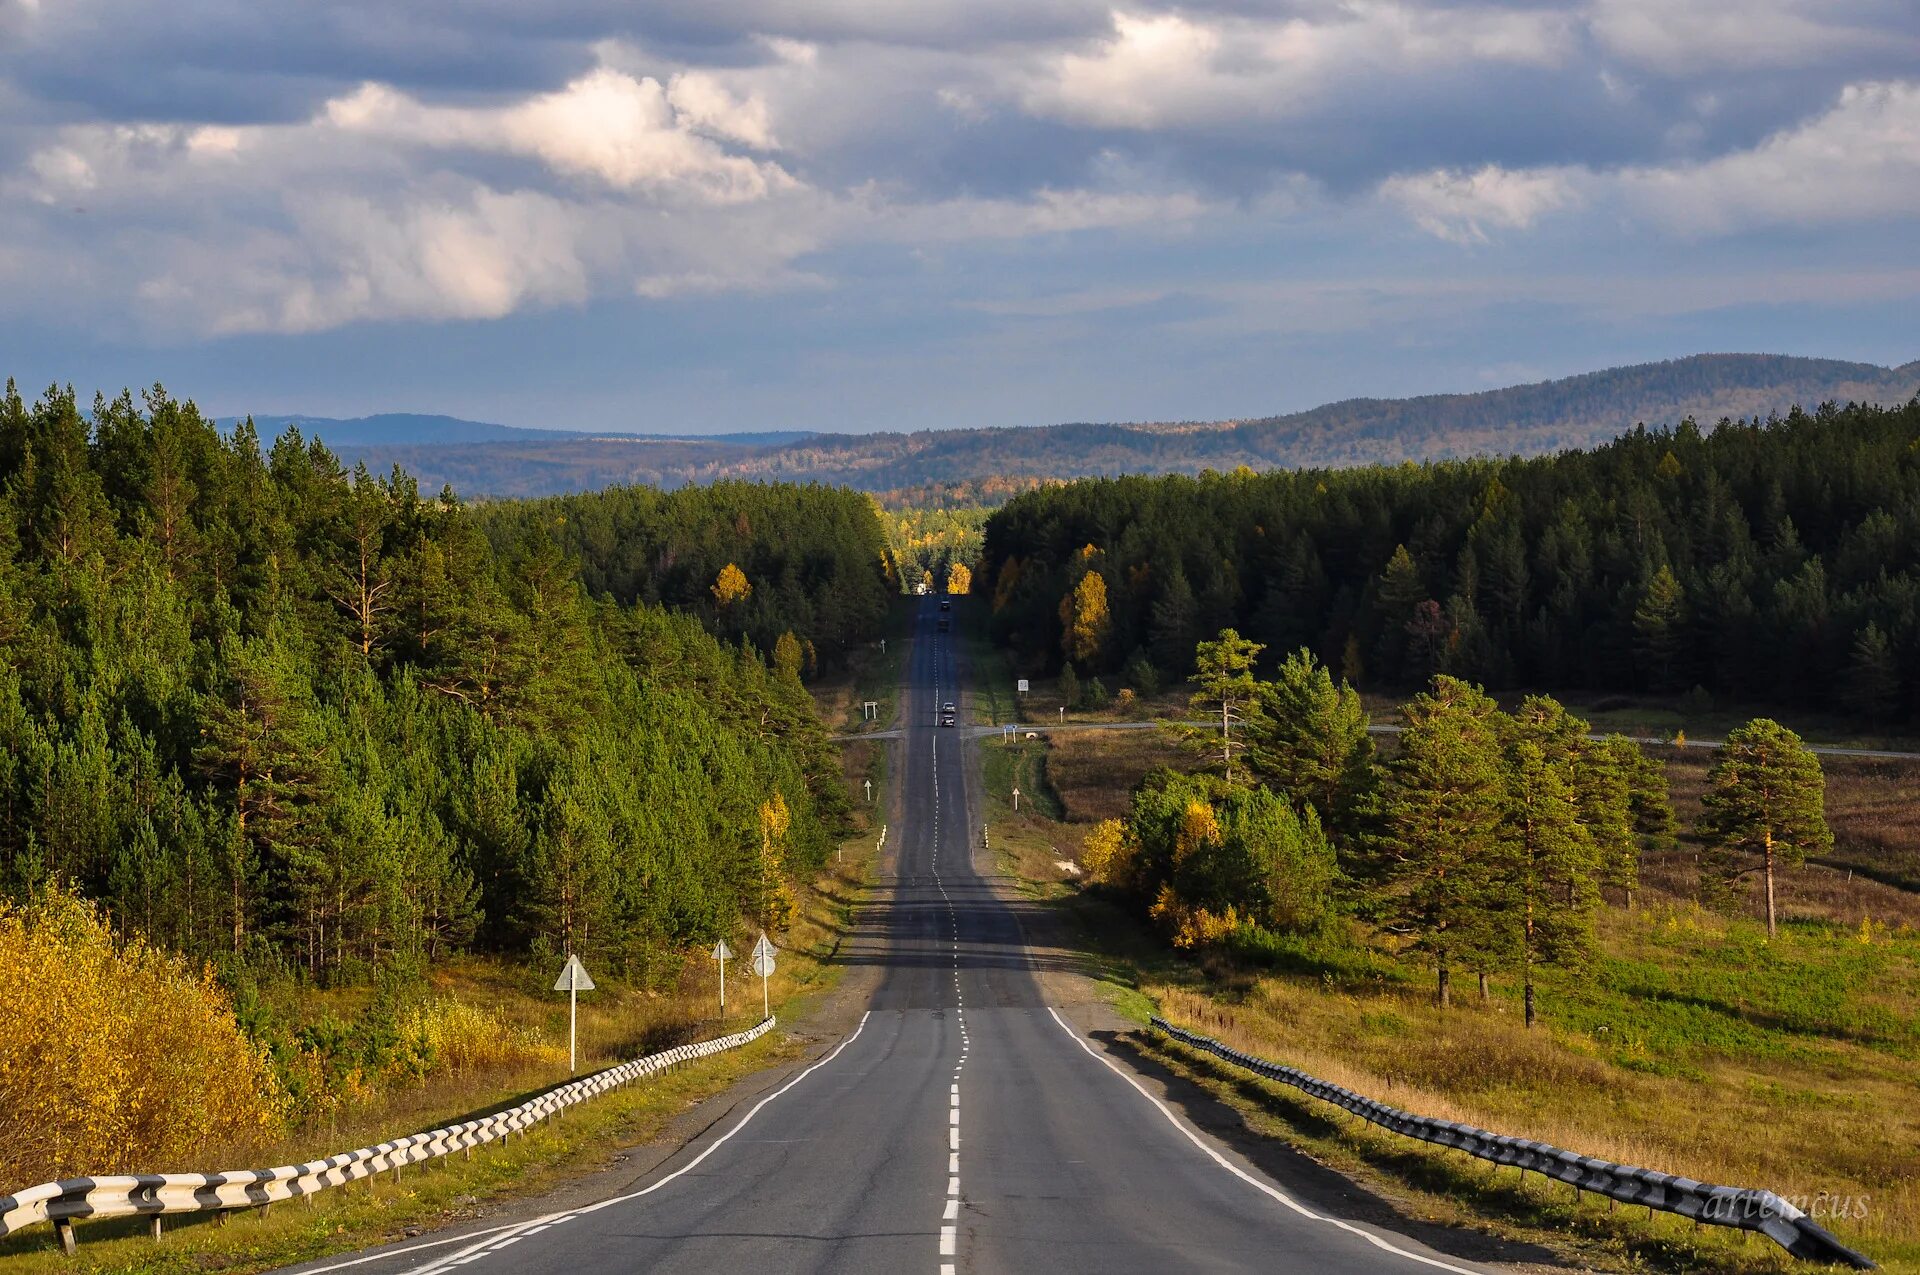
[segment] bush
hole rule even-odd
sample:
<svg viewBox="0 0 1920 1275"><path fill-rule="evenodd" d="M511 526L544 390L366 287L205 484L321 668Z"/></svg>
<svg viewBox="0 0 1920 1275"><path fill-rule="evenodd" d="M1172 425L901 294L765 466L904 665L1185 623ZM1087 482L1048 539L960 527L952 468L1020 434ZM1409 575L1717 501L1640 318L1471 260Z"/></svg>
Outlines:
<svg viewBox="0 0 1920 1275"><path fill-rule="evenodd" d="M188 1156L203 1167L207 1152L245 1145L277 1130L285 1120L285 1095L263 1053L237 1025L231 1001L207 972L138 940L115 935L100 911L70 894L54 892L24 907L0 902L0 985L12 989L12 1004L0 1020L0 1192L70 1175L183 1170Z"/></svg>

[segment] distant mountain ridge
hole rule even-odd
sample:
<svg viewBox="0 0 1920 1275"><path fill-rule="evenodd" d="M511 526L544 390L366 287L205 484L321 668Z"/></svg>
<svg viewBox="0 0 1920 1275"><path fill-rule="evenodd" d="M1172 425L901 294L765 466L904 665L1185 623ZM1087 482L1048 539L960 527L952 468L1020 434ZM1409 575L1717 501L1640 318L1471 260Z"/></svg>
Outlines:
<svg viewBox="0 0 1920 1275"><path fill-rule="evenodd" d="M355 418L335 418L305 415L257 415L252 418L260 436L271 440L289 428L298 428L304 436L321 438L331 449L457 446L492 442L545 443L560 439L588 440L605 438L638 441L677 442L691 440L749 447L776 446L811 437L811 431L772 431L700 436L631 433L626 431L586 431L516 427L435 414L385 413ZM216 418L216 425L228 431L243 418L233 416Z"/></svg>
<svg viewBox="0 0 1920 1275"><path fill-rule="evenodd" d="M852 435L779 432L702 437L527 430L437 417L395 415L336 422L307 417L256 417L263 437L276 432L268 423L287 420L376 471L400 463L431 489L447 483L475 497L533 496L637 482L669 487L732 478L829 482L875 492L1014 479L1255 468L1341 466L1558 451L1601 443L1639 424L1670 425L1690 416L1708 426L1724 418L1761 417L1827 401L1903 403L1920 391L1920 360L1897 367L1780 355L1706 354L1473 393L1349 400L1267 418L1210 422L1086 423ZM407 422L381 433L375 422Z"/></svg>

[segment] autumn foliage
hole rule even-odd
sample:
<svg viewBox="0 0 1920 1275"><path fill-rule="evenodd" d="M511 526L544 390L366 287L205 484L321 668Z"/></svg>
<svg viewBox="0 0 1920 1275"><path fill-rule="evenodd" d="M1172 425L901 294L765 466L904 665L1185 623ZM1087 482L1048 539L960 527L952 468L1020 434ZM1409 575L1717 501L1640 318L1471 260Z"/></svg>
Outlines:
<svg viewBox="0 0 1920 1275"><path fill-rule="evenodd" d="M202 1168L208 1151L253 1142L281 1125L287 1103L269 1062L237 1025L230 1001L208 972L133 939L116 936L94 905L54 892L24 907L0 901L0 984L12 989L8 1011L0 1017L0 1192L67 1175Z"/></svg>

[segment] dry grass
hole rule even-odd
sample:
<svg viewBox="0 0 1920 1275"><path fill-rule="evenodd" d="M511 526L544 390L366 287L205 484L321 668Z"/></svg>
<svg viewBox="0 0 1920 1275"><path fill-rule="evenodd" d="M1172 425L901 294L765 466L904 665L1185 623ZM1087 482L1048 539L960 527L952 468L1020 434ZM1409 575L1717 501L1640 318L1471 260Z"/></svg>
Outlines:
<svg viewBox="0 0 1920 1275"><path fill-rule="evenodd" d="M1189 768L1192 764L1192 752L1160 730L1064 731L1049 736L1045 775L1070 822L1089 823L1126 814L1131 788L1148 772L1162 766Z"/></svg>
<svg viewBox="0 0 1920 1275"><path fill-rule="evenodd" d="M1465 1003L1444 1014L1431 1004L1426 982L1354 947L1349 961L1307 951L1275 972L1216 960L1200 968L1157 955L1141 960L1134 937L1108 934L1104 945L1134 953L1140 989L1175 1020L1407 1109L1557 1143L1579 1151L1720 1182L1768 1187L1791 1197L1841 1196L1864 1201L1866 1217L1822 1220L1899 1271L1920 1269L1920 1037L1920 895L1834 866L1812 866L1782 877L1783 933L1770 944L1754 920L1706 914L1693 905L1693 850L1683 847L1648 864L1639 908L1603 912L1597 962L1588 970L1542 978L1543 1026L1525 1030L1513 988L1500 981L1484 1005L1466 987ZM1084 732L1052 737L1045 773L1074 824L1123 813L1130 788L1151 768L1183 759L1178 744L1150 732ZM1920 765L1829 758L1829 813L1839 840L1836 861L1920 850L1920 822L1905 805ZM1066 889L1044 859L1085 830L1028 814L1004 827L1014 862L1054 894ZM1683 827L1695 814L1710 757L1703 751L1665 749ZM1724 1269L1770 1269L1777 1256L1766 1247L1714 1258Z"/></svg>

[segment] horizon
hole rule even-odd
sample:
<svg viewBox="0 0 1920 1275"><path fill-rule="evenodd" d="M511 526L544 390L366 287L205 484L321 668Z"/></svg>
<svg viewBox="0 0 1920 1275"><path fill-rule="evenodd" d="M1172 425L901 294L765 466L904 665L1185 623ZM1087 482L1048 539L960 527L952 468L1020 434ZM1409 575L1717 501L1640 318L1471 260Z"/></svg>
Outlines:
<svg viewBox="0 0 1920 1275"><path fill-rule="evenodd" d="M619 13L559 0L532 12L405 12L297 3L269 27L205 0L160 12L116 0L0 0L0 187L12 214L0 231L0 347L26 384L174 386L219 415L430 413L523 426L693 437L774 429L853 434L1061 422L1253 419L1350 398L1466 393L1713 350L1753 348L1895 366L1920 344L1920 154L1920 12L1871 0L1696 0L1677 13L1654 0L1296 2L1264 12L1228 3L769 6L750 0Z"/></svg>
<svg viewBox="0 0 1920 1275"><path fill-rule="evenodd" d="M961 424L901 430L880 426L867 430L824 430L789 428L773 422L759 428L697 433L603 429L585 430L562 424L540 424L468 418L433 410L381 410L348 417L332 417L310 412L212 412L201 409L212 422L226 429L246 418L297 424L357 425L385 418L405 418L560 434L694 441L773 435L862 437L876 434L959 431L1044 429L1061 426L1103 426L1134 428L1224 427L1309 413L1350 403L1415 401L1424 399L1480 395L1568 381L1602 373L1710 358L1784 358L1847 363L1889 372L1920 366L1920 357L1882 364L1859 359L1831 358L1770 351L1703 351L1627 365L1587 369L1544 379L1466 390L1433 390L1393 396L1357 394L1264 413L1212 418L1109 420L1081 419L986 425ZM1649 428L1676 423L1647 421Z"/></svg>

